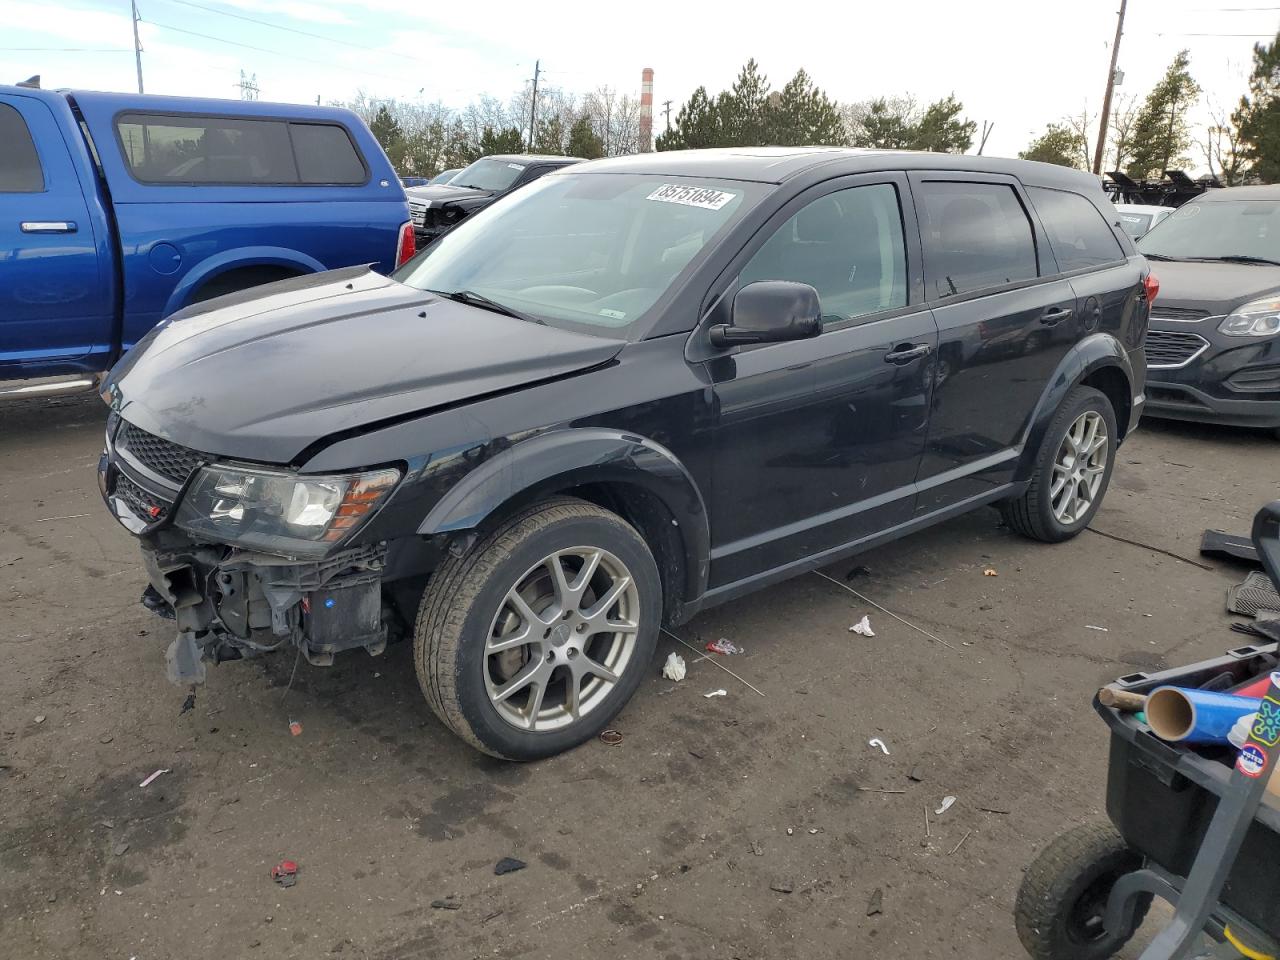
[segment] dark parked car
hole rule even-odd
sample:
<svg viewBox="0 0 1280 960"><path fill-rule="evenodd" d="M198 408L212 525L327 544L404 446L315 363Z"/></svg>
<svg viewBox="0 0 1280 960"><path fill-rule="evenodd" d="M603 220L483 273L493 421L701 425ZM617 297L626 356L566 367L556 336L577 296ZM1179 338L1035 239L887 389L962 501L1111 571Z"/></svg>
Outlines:
<svg viewBox="0 0 1280 960"><path fill-rule="evenodd" d="M557 156L515 154L486 156L454 173L446 182L406 190L417 244L420 249L471 215L503 196L528 184L552 171L581 161L576 158Z"/></svg>
<svg viewBox="0 0 1280 960"><path fill-rule="evenodd" d="M1043 541L1067 540L1088 525L1106 491L1118 445L1139 419L1145 368L1142 345L1154 283L1093 177L1049 165L958 156L812 148L658 153L596 162L553 174L465 222L389 278L354 267L188 308L153 333L113 370L104 393L112 407L99 479L110 511L140 539L153 590L175 609L179 634L168 655L172 678L189 684L214 662L295 646L314 665L359 646L378 654L389 636L411 636L420 684L435 713L476 748L514 760L548 756L598 734L649 671L661 624L680 624L701 610L993 502L1016 530ZM1023 348L986 350L991 328Z"/></svg>
<svg viewBox="0 0 1280 960"><path fill-rule="evenodd" d="M1158 262L1162 291L1154 307L1147 346L1150 374L1147 390L1149 414L1159 417L1280 429L1280 186L1256 186L1209 191L1181 207L1143 238L1138 246L1149 259Z"/></svg>
<svg viewBox="0 0 1280 960"><path fill-rule="evenodd" d="M436 185L449 183L463 168L450 168L442 171L433 177L428 182L429 185Z"/></svg>

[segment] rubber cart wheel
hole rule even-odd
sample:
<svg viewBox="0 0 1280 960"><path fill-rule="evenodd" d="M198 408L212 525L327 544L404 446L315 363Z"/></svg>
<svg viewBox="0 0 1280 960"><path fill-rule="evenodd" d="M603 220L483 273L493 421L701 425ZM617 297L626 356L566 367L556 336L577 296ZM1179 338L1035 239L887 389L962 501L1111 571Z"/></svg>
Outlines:
<svg viewBox="0 0 1280 960"><path fill-rule="evenodd" d="M1108 897L1118 878L1142 868L1144 858L1128 848L1110 823L1089 823L1070 830L1053 840L1027 869L1017 897L1014 920L1020 941L1034 960L1101 960L1114 956L1132 936L1145 917L1153 898L1148 893L1138 899L1132 928L1115 935L1104 930L1103 917Z"/></svg>

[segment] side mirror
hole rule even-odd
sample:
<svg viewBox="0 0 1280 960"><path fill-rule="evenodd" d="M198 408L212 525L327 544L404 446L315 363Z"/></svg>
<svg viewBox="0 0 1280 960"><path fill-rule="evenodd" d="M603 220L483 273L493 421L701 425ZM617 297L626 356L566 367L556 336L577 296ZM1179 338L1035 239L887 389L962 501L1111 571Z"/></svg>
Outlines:
<svg viewBox="0 0 1280 960"><path fill-rule="evenodd" d="M708 332L711 344L719 350L741 345L789 341L812 338L821 334L823 325L819 296L815 288L807 284L787 281L757 281L746 285L736 293L732 307L731 323L713 325Z"/></svg>

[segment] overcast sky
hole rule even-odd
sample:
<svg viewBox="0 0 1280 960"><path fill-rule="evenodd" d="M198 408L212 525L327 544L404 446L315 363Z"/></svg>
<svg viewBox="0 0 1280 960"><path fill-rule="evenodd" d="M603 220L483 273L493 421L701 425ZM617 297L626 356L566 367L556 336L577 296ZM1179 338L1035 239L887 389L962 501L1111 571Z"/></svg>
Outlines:
<svg viewBox="0 0 1280 960"><path fill-rule="evenodd" d="M1076 0L1072 4L1039 0L901 0L879 4L838 4L801 0L769 5L715 0L608 5L593 0L450 2L403 0L139 0L146 92L236 98L240 70L256 75L263 100L309 102L347 99L357 92L462 105L484 92L505 98L527 82L539 57L548 83L582 93L603 83L638 94L642 66L655 68L655 101L674 100L673 112L698 84L714 92L730 84L743 61L754 55L777 89L801 66L830 94L841 101L910 92L923 101L955 92L972 120L995 122L986 153L1013 156L1049 121L1100 106L1119 0ZM1130 0L1120 62L1126 78L1118 93L1145 95L1180 47L1191 49L1193 73L1212 102L1231 106L1243 92L1254 42L1272 37L1280 23L1280 7L1255 0ZM45 87L136 90L129 0L0 0L0 83L42 74ZM283 30L236 18L233 14L270 22ZM82 48L76 51L14 48Z"/></svg>

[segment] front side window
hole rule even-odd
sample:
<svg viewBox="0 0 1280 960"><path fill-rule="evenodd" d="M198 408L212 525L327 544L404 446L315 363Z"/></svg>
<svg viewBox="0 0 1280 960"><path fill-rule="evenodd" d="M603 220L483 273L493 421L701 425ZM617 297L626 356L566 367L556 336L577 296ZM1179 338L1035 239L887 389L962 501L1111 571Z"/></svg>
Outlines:
<svg viewBox="0 0 1280 960"><path fill-rule="evenodd" d="M1245 260L1280 261L1280 200L1229 200L1198 202L1193 200L1163 219L1138 244L1141 253L1170 259Z"/></svg>
<svg viewBox="0 0 1280 960"><path fill-rule="evenodd" d="M904 234L897 190L889 183L851 188L824 195L806 205L783 224L755 254L740 275L740 284L766 280L781 280L807 283L817 290L825 319L829 322L849 320L907 304Z"/></svg>
<svg viewBox="0 0 1280 960"><path fill-rule="evenodd" d="M540 178L463 221L394 274L393 278L412 287L447 294L471 291L541 322L583 332L631 338L643 337L650 309L744 212L771 188L761 184L629 174L594 175L568 174Z"/></svg>
<svg viewBox="0 0 1280 960"><path fill-rule="evenodd" d="M1087 198L1075 193L1029 186L1028 193L1048 236L1049 242L1061 270L1065 272L1117 262L1125 258L1124 252L1102 214Z"/></svg>
<svg viewBox="0 0 1280 960"><path fill-rule="evenodd" d="M943 299L1033 278L1038 275L1036 251L1031 224L1013 187L1001 184L942 181L927 181L912 189L916 193L929 287L933 297Z"/></svg>
<svg viewBox="0 0 1280 960"><path fill-rule="evenodd" d="M44 190L43 173L33 140L26 123L20 113L13 107L7 104L0 104L0 193L38 193Z"/></svg>

